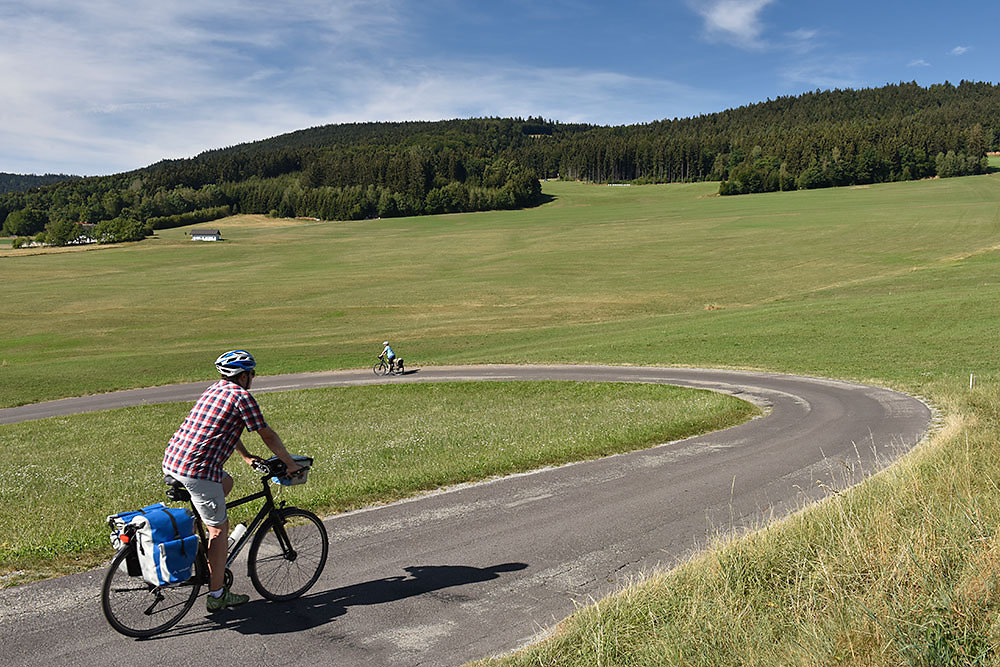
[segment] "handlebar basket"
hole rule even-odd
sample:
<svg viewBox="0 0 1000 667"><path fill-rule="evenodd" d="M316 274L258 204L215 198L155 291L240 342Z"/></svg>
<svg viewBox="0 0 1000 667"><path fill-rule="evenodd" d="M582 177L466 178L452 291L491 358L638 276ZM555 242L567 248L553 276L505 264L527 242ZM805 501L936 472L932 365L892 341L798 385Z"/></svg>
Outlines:
<svg viewBox="0 0 1000 667"><path fill-rule="evenodd" d="M271 481L276 484L287 486L305 484L313 461L312 457L301 455L292 455L293 461L302 467L302 471L293 476L284 475L271 477Z"/></svg>

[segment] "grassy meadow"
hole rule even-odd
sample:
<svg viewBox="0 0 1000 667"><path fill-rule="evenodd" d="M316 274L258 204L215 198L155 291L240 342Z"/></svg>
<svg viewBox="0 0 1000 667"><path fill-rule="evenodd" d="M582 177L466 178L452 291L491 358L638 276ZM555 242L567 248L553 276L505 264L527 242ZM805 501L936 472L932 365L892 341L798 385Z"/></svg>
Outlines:
<svg viewBox="0 0 1000 667"><path fill-rule="evenodd" d="M136 386L209 378L212 358L225 348L246 347L255 353L264 373L367 366L387 337L410 367L443 363L546 362L739 367L861 380L920 394L940 410L944 427L898 465L860 486L757 533L721 542L712 551L579 613L556 630L550 640L504 660L511 665L660 665L660 664L994 664L1000 639L1000 392L995 341L1000 330L1000 175L722 198L715 184L611 187L562 182L543 183L552 203L529 210L345 223L236 218L220 221L224 244L190 243L181 229L158 232L158 238L120 247L36 253L0 251L0 274L8 297L0 301L0 406ZM4 447L24 457L44 447L102 451L135 441L157 453L185 406L133 409L0 428ZM45 487L25 486L5 463L0 505L22 505ZM275 425L292 447L309 433L285 435L318 413L291 407ZM552 388L517 388L532 393L544 411L574 404ZM455 412L442 414L435 424L462 441L463 423ZM628 429L628 420L615 427L634 447L657 439ZM619 397L617 387L594 388L592 407ZM359 421L338 399L330 423ZM384 428L360 437L379 450ZM538 435L536 441L576 439L567 435Z"/></svg>
<svg viewBox="0 0 1000 667"><path fill-rule="evenodd" d="M954 358L954 339L970 327L985 332L995 331L996 313L975 300L989 300L989 289L976 289L974 272L990 277L998 221L995 176L746 197L716 198L713 184L610 188L577 183L545 183L555 202L533 210L343 223L319 223L239 217L218 223L228 241L212 244L187 241L183 229L160 231L156 239L114 248L32 254L10 250L0 257L0 274L8 292L0 308L0 407L65 396L205 378L206 360L218 349L246 347L258 355L264 373L365 366L388 337L411 364L552 361L745 366L905 382L916 367L933 374L943 369L933 354L940 345Z"/></svg>

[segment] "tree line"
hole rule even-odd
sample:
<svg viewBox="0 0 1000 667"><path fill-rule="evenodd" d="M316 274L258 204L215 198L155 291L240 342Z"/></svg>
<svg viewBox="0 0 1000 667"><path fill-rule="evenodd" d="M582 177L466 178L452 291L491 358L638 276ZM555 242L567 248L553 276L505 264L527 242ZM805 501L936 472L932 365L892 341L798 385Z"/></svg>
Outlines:
<svg viewBox="0 0 1000 667"><path fill-rule="evenodd" d="M71 175L61 174L28 175L0 172L0 193L13 192L21 192L43 186L61 182L80 177Z"/></svg>
<svg viewBox="0 0 1000 667"><path fill-rule="evenodd" d="M602 128L566 138L558 147L540 146L527 152L539 174L599 182L635 182L720 181L720 195L872 183L982 173L986 168L985 151L1000 147L1000 87L985 83L962 82L957 86L946 83L924 88L913 82L875 89L822 91L778 99L700 117L616 128Z"/></svg>
<svg viewBox="0 0 1000 667"><path fill-rule="evenodd" d="M207 151L191 159L163 161L136 171L104 177L74 179L26 191L0 194L0 214L6 234L46 236L70 223L105 224L105 240L133 237L154 227L149 221L193 214L201 220L220 211L329 219L353 219L516 208L541 202L539 178L561 178L598 182L663 183L685 181L720 181L719 193L726 195L859 184L982 173L987 167L985 152L1000 147L1000 86L962 81L922 87L914 82L860 90L829 90L784 97L713 114L619 127L566 124L541 118L487 118L424 122L362 123L320 126L256 142Z"/></svg>
<svg viewBox="0 0 1000 667"><path fill-rule="evenodd" d="M190 161L169 161L139 171L108 177L80 179L22 193L0 195L0 212L4 233L39 243L66 245L86 236L103 243L141 239L155 229L211 220L235 213L254 213L285 217L314 217L329 221L520 208L537 203L542 193L538 178L515 162L501 158L481 159L470 155L421 147L372 149L368 147L348 151L315 149L214 156ZM77 235L68 234L68 225L77 224Z"/></svg>

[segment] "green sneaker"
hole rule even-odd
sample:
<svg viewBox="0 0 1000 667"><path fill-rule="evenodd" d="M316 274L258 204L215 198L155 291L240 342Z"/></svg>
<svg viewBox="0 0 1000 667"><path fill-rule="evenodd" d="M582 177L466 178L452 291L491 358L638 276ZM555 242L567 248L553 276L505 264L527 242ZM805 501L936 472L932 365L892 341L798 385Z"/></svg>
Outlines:
<svg viewBox="0 0 1000 667"><path fill-rule="evenodd" d="M209 594L207 597L206 607L208 612L214 612L229 607L237 606L245 603L249 601L249 595L236 594L232 593L227 586L223 592L222 596L216 598Z"/></svg>

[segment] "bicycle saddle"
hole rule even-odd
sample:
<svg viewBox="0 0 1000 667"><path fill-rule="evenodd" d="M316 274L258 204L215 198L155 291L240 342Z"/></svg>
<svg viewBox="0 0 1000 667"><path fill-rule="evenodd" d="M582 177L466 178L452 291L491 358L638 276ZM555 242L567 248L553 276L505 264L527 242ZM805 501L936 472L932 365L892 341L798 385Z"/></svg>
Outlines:
<svg viewBox="0 0 1000 667"><path fill-rule="evenodd" d="M190 500L190 494L180 481L178 481L170 475L164 475L164 481L168 488L166 490L166 495L170 500L180 502Z"/></svg>

